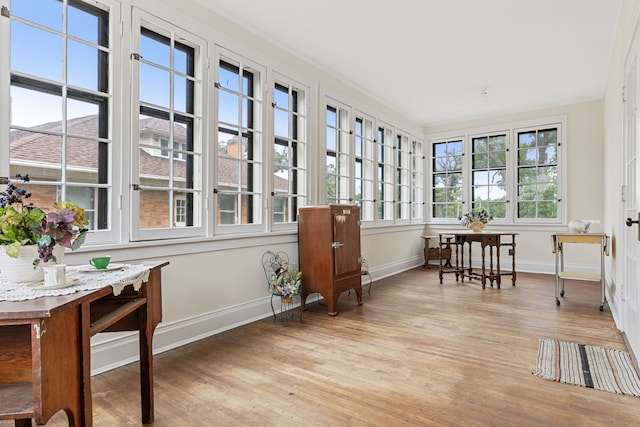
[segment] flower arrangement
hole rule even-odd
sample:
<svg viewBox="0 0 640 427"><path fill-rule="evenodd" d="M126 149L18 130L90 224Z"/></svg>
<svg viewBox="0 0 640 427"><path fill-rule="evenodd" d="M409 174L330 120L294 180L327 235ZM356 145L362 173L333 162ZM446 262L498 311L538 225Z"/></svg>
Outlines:
<svg viewBox="0 0 640 427"><path fill-rule="evenodd" d="M481 208L476 208L465 214L461 218L461 225L467 226L474 222L479 222L485 224L494 218L489 214L487 210L483 207L479 207Z"/></svg>
<svg viewBox="0 0 640 427"><path fill-rule="evenodd" d="M267 264L271 272L267 274L269 286L269 290L272 294L284 297L288 297L299 294L301 289L301 283L302 273L296 266L290 267L287 255L280 252L276 254L269 251L264 255L269 257Z"/></svg>
<svg viewBox="0 0 640 427"><path fill-rule="evenodd" d="M0 245L5 246L6 255L12 258L18 258L18 247L29 245L38 245L39 258L33 261L34 269L41 260L46 263L50 260L57 261L53 255L53 249L56 244L74 250L80 247L84 242L87 231L88 221L84 210L72 202L64 201L55 204L55 210L46 214L42 209L24 201L32 197L30 193L10 182L6 187L5 191L0 192ZM29 177L18 174L15 177L29 183Z"/></svg>

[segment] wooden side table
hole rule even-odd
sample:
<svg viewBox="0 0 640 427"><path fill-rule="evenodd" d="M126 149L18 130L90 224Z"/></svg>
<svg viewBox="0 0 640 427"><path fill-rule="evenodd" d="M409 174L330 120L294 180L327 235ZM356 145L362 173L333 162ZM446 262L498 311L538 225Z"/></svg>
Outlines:
<svg viewBox="0 0 640 427"><path fill-rule="evenodd" d="M424 240L424 254L425 262L423 266L425 268L429 268L429 261L434 260L438 261L438 267L440 264L440 260L444 261L444 266L451 267L451 256L452 252L451 247L451 240L453 236L446 238L446 243L442 244L440 242L440 236L426 235L428 236L421 236ZM430 239L435 239L438 245L437 247L430 247Z"/></svg>

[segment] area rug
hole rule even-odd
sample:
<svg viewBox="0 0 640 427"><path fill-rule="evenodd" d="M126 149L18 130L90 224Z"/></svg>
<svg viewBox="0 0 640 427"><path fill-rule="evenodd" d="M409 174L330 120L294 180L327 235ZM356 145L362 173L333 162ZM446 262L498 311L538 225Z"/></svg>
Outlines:
<svg viewBox="0 0 640 427"><path fill-rule="evenodd" d="M544 379L607 391L615 393L640 397L640 378L633 364L630 354L623 351L551 339L539 339L539 345L535 375Z"/></svg>

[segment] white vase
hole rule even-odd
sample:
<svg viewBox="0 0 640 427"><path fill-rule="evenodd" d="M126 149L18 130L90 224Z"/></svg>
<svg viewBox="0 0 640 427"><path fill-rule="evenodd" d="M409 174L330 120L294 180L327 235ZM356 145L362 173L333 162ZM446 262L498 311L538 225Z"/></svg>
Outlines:
<svg viewBox="0 0 640 427"><path fill-rule="evenodd" d="M583 220L573 220L568 223L568 228L570 232L577 233L587 233L589 230L591 223L591 222Z"/></svg>
<svg viewBox="0 0 640 427"><path fill-rule="evenodd" d="M54 247L53 254L57 261L56 263L52 260L46 263L40 262L34 270L33 265L33 261L38 259L38 252L37 245L28 245L18 247L18 258L12 258L6 255L6 247L0 245L0 274L5 280L18 283L29 282L35 282L43 280L44 276L43 265L58 264L64 263L64 247L57 245Z"/></svg>

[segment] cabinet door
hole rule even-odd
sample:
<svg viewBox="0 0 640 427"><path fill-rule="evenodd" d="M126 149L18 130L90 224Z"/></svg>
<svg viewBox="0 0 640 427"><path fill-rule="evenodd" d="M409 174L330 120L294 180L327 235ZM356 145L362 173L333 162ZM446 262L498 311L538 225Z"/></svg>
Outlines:
<svg viewBox="0 0 640 427"><path fill-rule="evenodd" d="M359 261L360 255L360 239L359 212L357 208L352 209L337 209L332 212L334 252L334 275L337 277L348 274L360 273L360 265Z"/></svg>

